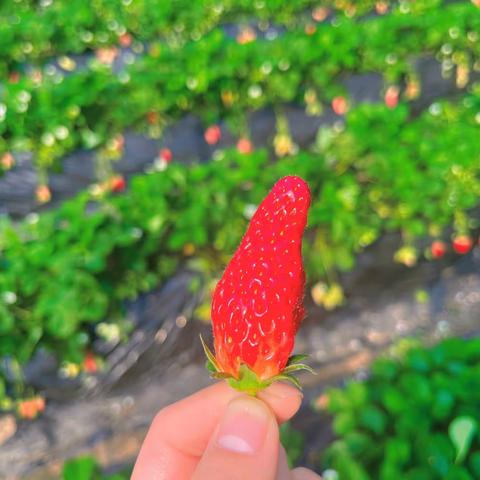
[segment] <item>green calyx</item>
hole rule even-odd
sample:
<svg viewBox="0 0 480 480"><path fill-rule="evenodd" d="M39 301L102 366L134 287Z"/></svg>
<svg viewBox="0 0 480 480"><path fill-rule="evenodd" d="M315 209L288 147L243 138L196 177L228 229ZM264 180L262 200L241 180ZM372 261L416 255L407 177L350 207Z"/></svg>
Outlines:
<svg viewBox="0 0 480 480"><path fill-rule="evenodd" d="M273 383L277 381L286 381L291 383L301 391L302 388L297 378L291 374L304 370L314 374L314 370L309 366L301 362L308 357L305 355L294 355L290 357L284 370L277 375L268 379L261 379L252 371L248 365L243 363L240 365L238 378L229 373L222 372L212 352L208 347L200 334L200 339L207 358L206 366L212 378L219 379L226 379L231 387L235 389L253 396L256 396L258 392L266 388Z"/></svg>

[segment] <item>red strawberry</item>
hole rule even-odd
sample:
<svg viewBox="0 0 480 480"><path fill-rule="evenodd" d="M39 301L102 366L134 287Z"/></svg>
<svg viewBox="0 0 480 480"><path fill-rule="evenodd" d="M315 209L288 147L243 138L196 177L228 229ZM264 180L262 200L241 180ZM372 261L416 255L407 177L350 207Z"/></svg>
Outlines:
<svg viewBox="0 0 480 480"><path fill-rule="evenodd" d="M48 186L46 185L39 185L36 190L35 194L36 194L37 201L40 203L46 203L50 201L51 199L51 192Z"/></svg>
<svg viewBox="0 0 480 480"><path fill-rule="evenodd" d="M220 141L221 137L221 130L219 126L217 125L213 125L209 127L208 127L204 134L205 141L210 145L212 145L216 144Z"/></svg>
<svg viewBox="0 0 480 480"><path fill-rule="evenodd" d="M237 145L237 149L240 153L245 154L249 154L253 151L253 147L252 142L247 138L243 137L238 140Z"/></svg>
<svg viewBox="0 0 480 480"><path fill-rule="evenodd" d="M388 9L388 3L384 1L378 1L375 6L376 10L376 11L379 15L383 15L387 13Z"/></svg>
<svg viewBox="0 0 480 480"><path fill-rule="evenodd" d="M90 373L96 373L98 370L98 364L96 359L94 355L91 351L88 351L85 355L84 359L83 360L83 368L85 372Z"/></svg>
<svg viewBox="0 0 480 480"><path fill-rule="evenodd" d="M468 253L471 249L473 245L473 242L471 237L467 235L459 235L453 239L452 245L455 252L459 254L464 254Z"/></svg>
<svg viewBox="0 0 480 480"><path fill-rule="evenodd" d="M342 96L337 96L332 99L332 108L335 114L340 115L344 115L348 110L348 104L346 99Z"/></svg>
<svg viewBox="0 0 480 480"><path fill-rule="evenodd" d="M300 177L288 176L278 181L254 214L244 238L215 288L211 310L216 358L206 353L221 378L230 377L231 386L252 393L276 380L297 369L288 362L294 345L294 337L304 316L303 302L305 278L301 253L302 236L307 220L307 213L310 203L310 193L307 185Z"/></svg>
<svg viewBox="0 0 480 480"><path fill-rule="evenodd" d="M431 245L431 253L433 258L440 258L444 256L447 251L447 246L444 241L436 240Z"/></svg>
<svg viewBox="0 0 480 480"><path fill-rule="evenodd" d="M146 113L146 118L148 123L152 125L157 124L159 121L159 117L160 119L159 113L154 111L150 111Z"/></svg>
<svg viewBox="0 0 480 480"><path fill-rule="evenodd" d="M169 163L172 161L173 157L172 151L168 148L162 148L159 153L159 158L167 163Z"/></svg>
<svg viewBox="0 0 480 480"><path fill-rule="evenodd" d="M126 186L126 182L124 177L121 175L114 175L110 180L110 185L111 191L115 193L119 193L125 190Z"/></svg>
<svg viewBox="0 0 480 480"><path fill-rule="evenodd" d="M119 42L121 46L125 48L129 47L132 43L132 37L129 33L125 33L119 36Z"/></svg>
<svg viewBox="0 0 480 480"><path fill-rule="evenodd" d="M398 104L400 89L396 86L390 86L386 90L384 98L386 106L391 109L395 108Z"/></svg>
<svg viewBox="0 0 480 480"><path fill-rule="evenodd" d="M19 72L11 72L9 75L8 80L10 83L15 84L19 82L21 77Z"/></svg>

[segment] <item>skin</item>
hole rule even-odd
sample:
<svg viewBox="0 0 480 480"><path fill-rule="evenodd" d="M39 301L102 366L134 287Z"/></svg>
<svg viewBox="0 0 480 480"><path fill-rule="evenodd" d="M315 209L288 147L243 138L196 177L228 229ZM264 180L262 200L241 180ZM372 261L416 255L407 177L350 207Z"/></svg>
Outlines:
<svg viewBox="0 0 480 480"><path fill-rule="evenodd" d="M298 389L279 383L273 384L254 398L233 390L224 381L204 389L161 410L154 419L145 439L133 471L131 480L320 480L319 476L308 470L301 468L290 471L287 464L286 454L279 441L279 432L278 425L290 419L300 407L302 396ZM247 451L240 451L237 444L231 445L230 436L226 435L232 422L231 418L246 436L254 437L253 448Z"/></svg>

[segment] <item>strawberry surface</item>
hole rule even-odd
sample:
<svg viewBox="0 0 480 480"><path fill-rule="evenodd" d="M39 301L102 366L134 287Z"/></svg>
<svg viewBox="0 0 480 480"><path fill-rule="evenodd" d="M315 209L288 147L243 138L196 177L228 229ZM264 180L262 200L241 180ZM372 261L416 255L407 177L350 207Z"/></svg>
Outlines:
<svg viewBox="0 0 480 480"><path fill-rule="evenodd" d="M302 237L307 219L307 213L310 203L310 193L307 183L297 176L287 176L278 181L254 214L247 231L214 291L211 314L213 326L216 365L220 371L238 378L241 365L246 365L260 380L267 380L279 374L286 366L294 345L294 336L304 316L303 302L305 278L301 256Z"/></svg>

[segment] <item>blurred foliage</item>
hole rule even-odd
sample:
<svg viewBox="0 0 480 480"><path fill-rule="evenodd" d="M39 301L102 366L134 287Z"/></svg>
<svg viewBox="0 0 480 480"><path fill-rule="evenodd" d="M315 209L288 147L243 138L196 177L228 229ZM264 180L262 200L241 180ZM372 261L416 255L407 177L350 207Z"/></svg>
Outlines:
<svg viewBox="0 0 480 480"><path fill-rule="evenodd" d="M266 0L261 2L253 0L177 0L166 2L159 0L95 0L87 4L82 0L62 0L35 2L28 0L4 1L0 6L0 70L0 75L5 75L23 63L40 64L54 55L77 53L108 46L130 46L130 41L146 42L160 37L171 43L179 43L189 40L196 40L222 23L260 21L263 28L269 28L269 22L291 28L308 19L324 19L330 14L329 7L334 9L335 14L344 13L350 16L366 13L374 8L382 14L397 6L395 1L357 0L353 2L333 0L291 0L287 2L280 0ZM407 7L419 12L440 5L442 0L417 0Z"/></svg>
<svg viewBox="0 0 480 480"><path fill-rule="evenodd" d="M96 461L93 457L79 457L68 461L64 464L63 473L63 480L126 480L130 477L131 469L124 470L123 472L109 475L102 474L100 469ZM281 442L285 449L287 454L287 459L291 468L296 465L303 453L304 443L304 438L301 432L293 428L289 423L285 423L280 428L280 436Z"/></svg>
<svg viewBox="0 0 480 480"><path fill-rule="evenodd" d="M0 356L18 364L26 363L39 348L54 351L68 372L77 372L92 339L97 336L116 341L126 336L131 327L123 317L123 301L158 286L182 265L203 272L207 284L212 285L241 239L251 214L274 182L284 175L297 174L309 181L313 200L309 218L309 230L304 243L305 263L309 282L321 280L331 284L336 301L344 298L336 273L353 268L356 254L375 241L385 232L401 232L405 244L418 256L425 237L445 235L452 222L457 232L465 234L478 227L478 218L468 212L478 204L480 190L479 95L471 95L453 103L441 103L410 122L408 107L403 104L393 110L381 105L365 105L348 114L346 129L321 130L316 152L302 152L272 162L264 149L245 154L232 150L217 153L216 160L205 164L187 166L171 163L161 171L134 177L127 193L120 195L103 193L93 189L65 202L60 208L40 214L32 214L15 226L7 217L0 220ZM5 384L0 376L0 399L4 398ZM332 308L330 294L328 308Z"/></svg>
<svg viewBox="0 0 480 480"><path fill-rule="evenodd" d="M467 340L461 339L448 339L427 350L414 342L407 342L397 347L394 354L377 360L372 364L370 377L364 382L349 382L344 389L332 389L327 394L329 411L334 414L333 428L339 438L328 449L324 457L325 465L337 471L339 480L471 480L480 478L480 338Z"/></svg>
<svg viewBox="0 0 480 480"><path fill-rule="evenodd" d="M280 425L280 439L281 443L285 449L287 455L287 459L289 467L292 468L296 467L304 453L305 440L304 436L302 432L298 430L293 428L289 422Z"/></svg>
<svg viewBox="0 0 480 480"><path fill-rule="evenodd" d="M58 159L78 148L92 149L99 148L98 157L115 159L121 154L122 146L114 139L127 128L133 127L158 138L167 124L194 110L207 124L226 120L236 134L246 135L247 114L265 107L293 102L304 104L308 113L319 113L323 103L346 93L339 77L349 72L377 72L383 76L386 86L402 82L406 85L403 95L408 99L415 98L420 88L412 57L427 54L435 55L441 62L445 75L456 73L459 87L467 84L471 70L480 69L478 33L480 29L480 15L477 7L469 2L460 2L429 10L428 15L418 8L401 8L388 15L357 20L344 16L310 27L294 28L271 38L261 38L251 29L236 39L229 38L222 29L217 28L194 41L166 43L162 41L152 41L144 54L136 59L130 55L127 65L115 74L112 67L118 51L104 48L85 66L77 69L73 59L61 56L57 66L49 65L43 70L34 69L24 73L16 72L0 91L0 154L26 150L33 152L35 162L42 172L59 166ZM422 5L437 4L431 0L421 0ZM152 18L163 9L151 9Z"/></svg>
<svg viewBox="0 0 480 480"><path fill-rule="evenodd" d="M121 473L112 474L108 475L102 474L100 469L95 459L91 457L81 457L67 461L64 465L62 480L126 480L130 478L130 471L125 471Z"/></svg>

